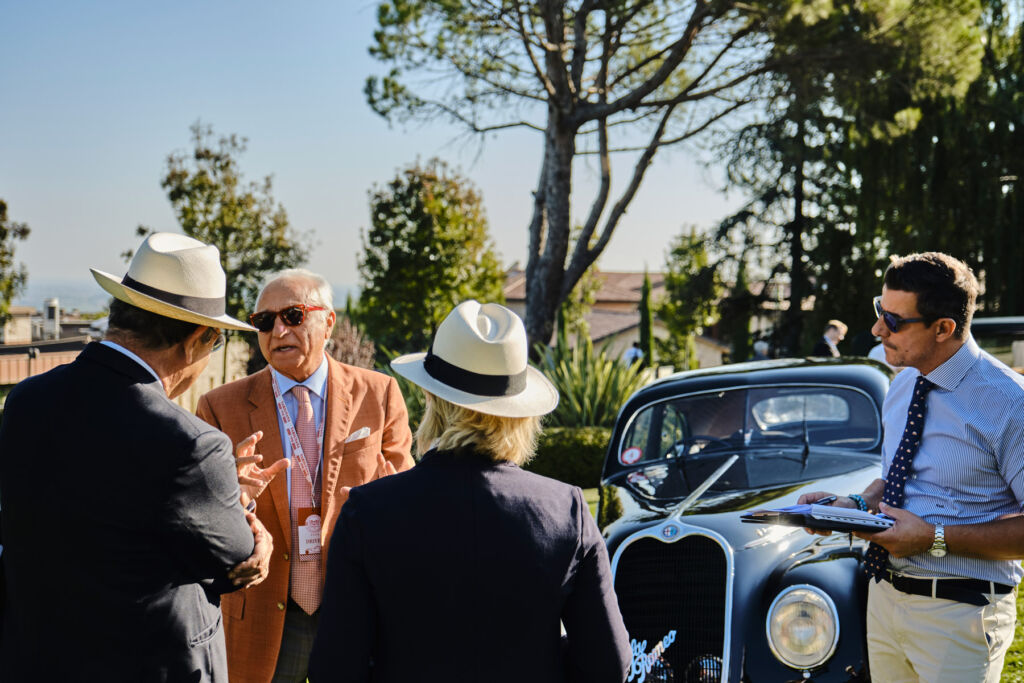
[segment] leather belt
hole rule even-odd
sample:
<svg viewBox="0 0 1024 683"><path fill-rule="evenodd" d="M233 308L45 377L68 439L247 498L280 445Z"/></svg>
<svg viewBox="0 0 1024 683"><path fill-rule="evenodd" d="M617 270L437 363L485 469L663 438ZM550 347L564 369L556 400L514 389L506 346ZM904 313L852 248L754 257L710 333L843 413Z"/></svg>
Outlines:
<svg viewBox="0 0 1024 683"><path fill-rule="evenodd" d="M898 590L909 594L947 599L979 606L990 604L986 596L992 593L1002 595L1014 591L1014 586L976 579L924 579L912 578L889 571L882 576Z"/></svg>

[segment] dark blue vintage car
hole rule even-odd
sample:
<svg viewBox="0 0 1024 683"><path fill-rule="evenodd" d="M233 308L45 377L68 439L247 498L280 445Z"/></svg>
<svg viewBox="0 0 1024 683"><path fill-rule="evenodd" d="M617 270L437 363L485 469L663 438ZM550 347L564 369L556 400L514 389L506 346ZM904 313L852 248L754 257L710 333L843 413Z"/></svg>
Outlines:
<svg viewBox="0 0 1024 683"><path fill-rule="evenodd" d="M653 383L633 395L619 413L603 471L598 521L607 540L620 607L632 641L634 656L629 681L634 683L671 682L680 683L868 680L864 627L866 584L857 567L864 543L848 535L812 536L796 528L741 523L742 511L790 505L805 491L861 492L880 473L881 406L891 378L889 369L870 360L767 360L683 373Z"/></svg>

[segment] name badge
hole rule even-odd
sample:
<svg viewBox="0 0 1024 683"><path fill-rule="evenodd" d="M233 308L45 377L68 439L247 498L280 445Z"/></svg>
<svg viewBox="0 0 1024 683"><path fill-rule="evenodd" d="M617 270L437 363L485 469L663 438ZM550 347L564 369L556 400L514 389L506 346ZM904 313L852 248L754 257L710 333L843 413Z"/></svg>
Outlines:
<svg viewBox="0 0 1024 683"><path fill-rule="evenodd" d="M299 557L300 561L318 560L321 549L321 526L322 522L319 507L313 508L299 508L298 513L298 523Z"/></svg>

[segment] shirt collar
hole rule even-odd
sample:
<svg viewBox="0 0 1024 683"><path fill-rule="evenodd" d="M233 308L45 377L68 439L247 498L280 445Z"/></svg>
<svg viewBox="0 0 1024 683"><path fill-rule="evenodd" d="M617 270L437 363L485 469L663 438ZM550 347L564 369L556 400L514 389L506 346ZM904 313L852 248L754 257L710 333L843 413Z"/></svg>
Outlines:
<svg viewBox="0 0 1024 683"><path fill-rule="evenodd" d="M283 375L275 369L271 367L271 371L275 376L282 396L287 395L290 390L300 383L323 400L326 392L326 385L328 377L328 362L325 354L319 367L307 378L303 382L298 382Z"/></svg>
<svg viewBox="0 0 1024 683"><path fill-rule="evenodd" d="M128 349L114 342L105 339L100 341L100 344L113 349L128 357L140 365L150 373L157 381L163 392L164 388L161 379L149 364L136 354Z"/></svg>
<svg viewBox="0 0 1024 683"><path fill-rule="evenodd" d="M980 350L972 335L968 335L966 341L957 352L946 361L928 374L926 378L937 386L948 391L957 387L980 356Z"/></svg>

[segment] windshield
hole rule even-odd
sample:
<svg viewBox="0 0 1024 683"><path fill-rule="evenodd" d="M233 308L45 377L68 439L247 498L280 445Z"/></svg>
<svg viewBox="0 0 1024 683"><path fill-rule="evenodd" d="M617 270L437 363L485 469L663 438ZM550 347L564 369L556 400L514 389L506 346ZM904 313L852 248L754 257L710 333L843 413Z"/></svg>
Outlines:
<svg viewBox="0 0 1024 683"><path fill-rule="evenodd" d="M735 452L742 457L712 489L734 490L764 487L835 475L865 466L876 459L881 430L878 411L873 401L861 392L844 387L826 386L776 386L743 388L685 396L647 406L632 419L620 447L617 462L607 471L629 469L628 481L645 494L657 497L684 496Z"/></svg>

